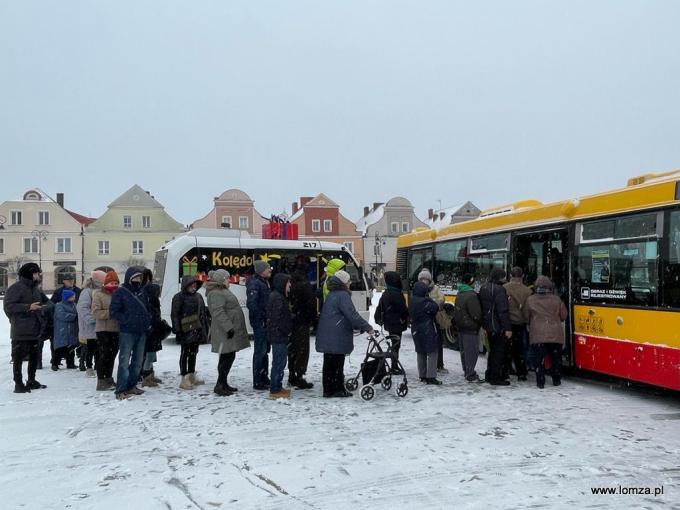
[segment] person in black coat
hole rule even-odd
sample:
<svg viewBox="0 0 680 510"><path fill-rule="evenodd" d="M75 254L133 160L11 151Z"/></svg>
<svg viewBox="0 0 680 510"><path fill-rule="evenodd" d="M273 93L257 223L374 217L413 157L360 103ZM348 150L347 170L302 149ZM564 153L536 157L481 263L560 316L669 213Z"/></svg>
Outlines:
<svg viewBox="0 0 680 510"><path fill-rule="evenodd" d="M411 329L417 355L417 361L420 380L429 384L440 385L443 383L436 378L439 341L439 337L435 323L435 317L439 309L439 305L429 297L430 288L427 283L420 281L414 285L409 305Z"/></svg>
<svg viewBox="0 0 680 510"><path fill-rule="evenodd" d="M401 341L402 333L408 328L409 313L403 293L401 278L398 272L391 271L387 271L384 276L386 288L381 297L375 312L374 317L375 322L386 329L392 340L392 347L396 357L393 363L392 369L392 373L401 376L402 372L397 363Z"/></svg>
<svg viewBox="0 0 680 510"><path fill-rule="evenodd" d="M15 386L14 393L26 393L34 389L41 389L47 387L38 382L35 378L38 356L39 343L44 332L44 325L45 319L42 313L42 294L40 287L42 271L36 263L26 263L19 269L19 280L8 288L4 297L3 304L4 311L10 321L11 353ZM28 379L24 385L22 373L23 359L28 357Z"/></svg>
<svg viewBox="0 0 680 510"><path fill-rule="evenodd" d="M291 287L289 295L292 317L292 328L291 341L288 348L289 385L294 386L299 389L311 389L314 385L304 379L308 366L310 347L310 329L316 321L317 315L317 302L314 290L308 279L305 270L301 269L294 272L291 279Z"/></svg>
<svg viewBox="0 0 680 510"><path fill-rule="evenodd" d="M141 375L144 386L156 386L162 382L154 373L153 363L157 361L157 352L162 350L162 340L167 337L169 332L167 324L161 319L161 306L160 299L161 289L159 285L153 282L153 272L149 269L145 267L143 275L143 289L146 295L149 305L149 311L151 314L151 328L147 334L145 349L145 355L142 367Z"/></svg>
<svg viewBox="0 0 680 510"><path fill-rule="evenodd" d="M81 293L82 289L75 285L76 277L70 273L63 276L63 285L54 291L50 299L55 305L62 301L62 295L63 291L67 289L75 292L76 296L76 302L78 301Z"/></svg>
<svg viewBox="0 0 680 510"><path fill-rule="evenodd" d="M489 345L489 352L487 360L487 370L485 376L486 381L493 385L507 385L511 384L503 376L503 365L505 357L506 342L512 337L512 325L510 317L508 296L503 284L506 274L504 270L499 268L495 268L491 271L488 281L481 288L479 294L483 316L483 326L487 333Z"/></svg>
<svg viewBox="0 0 680 510"><path fill-rule="evenodd" d="M272 270L268 262L258 260L254 262L254 273L246 282L247 306L249 313L249 319L253 332L253 388L259 390L269 389L270 381L268 375L269 355L270 345L267 338L266 322L267 324L266 309L270 292L269 279L271 278Z"/></svg>
<svg viewBox="0 0 680 510"><path fill-rule="evenodd" d="M290 390L282 388L283 375L287 360L289 337L292 331L292 319L288 297L291 287L290 276L284 273L279 273L274 276L272 290L269 297L266 311L267 317L267 335L272 348L272 361L270 391L270 398L290 398Z"/></svg>
<svg viewBox="0 0 680 510"><path fill-rule="evenodd" d="M183 389L192 389L197 385L205 384L204 380L197 378L195 373L196 359L200 344L206 342L207 336L207 316L205 304L202 296L196 292L202 283L189 275L182 277L181 286L181 291L172 298L171 312L172 330L176 335L177 342L181 344L181 350L179 363L180 367L181 381L179 387Z"/></svg>

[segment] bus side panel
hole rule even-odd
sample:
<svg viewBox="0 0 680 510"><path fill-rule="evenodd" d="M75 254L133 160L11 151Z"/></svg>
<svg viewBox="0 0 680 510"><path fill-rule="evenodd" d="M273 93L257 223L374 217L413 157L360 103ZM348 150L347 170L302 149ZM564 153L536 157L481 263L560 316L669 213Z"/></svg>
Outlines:
<svg viewBox="0 0 680 510"><path fill-rule="evenodd" d="M680 390L680 349L663 346L577 334L574 334L575 363L577 368L606 374L631 380L676 390Z"/></svg>

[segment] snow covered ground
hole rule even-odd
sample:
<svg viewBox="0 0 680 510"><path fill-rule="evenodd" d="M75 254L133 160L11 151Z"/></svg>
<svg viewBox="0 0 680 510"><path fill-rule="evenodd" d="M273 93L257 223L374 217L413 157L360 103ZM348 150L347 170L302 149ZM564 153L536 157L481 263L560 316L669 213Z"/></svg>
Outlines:
<svg viewBox="0 0 680 510"><path fill-rule="evenodd" d="M457 352L445 350L445 363L451 371L440 388L417 383L413 345L409 336L404 337L403 360L412 384L405 400L380 389L372 403L359 399L322 399L320 385L321 357L313 352L308 378L317 384L312 390L296 391L290 401L271 401L251 388L251 349L239 353L230 382L241 389L237 396L221 398L212 394L217 358L204 346L199 354L199 370L209 383L191 393L177 389L178 346L168 344L159 355L157 372L164 380L163 386L126 402L115 401L111 393L94 392L95 382L76 370L40 371L37 378L49 388L26 395L12 394L8 320L0 318L0 358L5 367L0 372L0 485L1 509L53 509L198 509L509 508L680 508L680 400L672 396L659 397L578 378L566 378L562 386L538 390L532 382L503 387L464 383ZM590 487L663 487L664 495L592 495ZM356 370L362 358L362 339L346 365L346 373Z"/></svg>

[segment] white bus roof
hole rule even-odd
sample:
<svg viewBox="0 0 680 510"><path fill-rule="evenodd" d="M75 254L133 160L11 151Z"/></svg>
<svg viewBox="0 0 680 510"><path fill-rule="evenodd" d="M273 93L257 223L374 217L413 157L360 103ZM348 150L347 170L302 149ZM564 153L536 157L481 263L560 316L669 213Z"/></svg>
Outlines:
<svg viewBox="0 0 680 510"><path fill-rule="evenodd" d="M165 250L187 250L193 247L236 248L246 249L269 248L304 250L343 251L350 253L344 245L315 239L295 240L284 240L258 239L247 237L240 237L224 234L228 232L231 233L239 231L220 229L197 229L181 235L163 245L158 251Z"/></svg>

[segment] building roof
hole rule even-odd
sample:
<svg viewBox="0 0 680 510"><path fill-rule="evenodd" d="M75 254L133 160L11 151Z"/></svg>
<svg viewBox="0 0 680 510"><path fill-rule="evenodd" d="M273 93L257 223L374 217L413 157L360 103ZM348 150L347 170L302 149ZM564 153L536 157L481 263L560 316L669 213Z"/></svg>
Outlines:
<svg viewBox="0 0 680 510"><path fill-rule="evenodd" d="M108 205L109 208L118 207L128 207L151 208L165 208L147 192L137 184L135 184L125 192Z"/></svg>
<svg viewBox="0 0 680 510"><path fill-rule="evenodd" d="M96 221L96 218L91 218L74 212L67 209L64 210L75 219L82 225L86 226Z"/></svg>
<svg viewBox="0 0 680 510"><path fill-rule="evenodd" d="M427 218L424 222L429 228L434 229L442 228L442 227L450 225L454 216L465 206L465 203L461 204L457 204L453 206L443 209L435 211L435 214L433 218ZM441 213L445 213L442 219Z"/></svg>
<svg viewBox="0 0 680 510"><path fill-rule="evenodd" d="M304 207L320 207L339 208L339 205L323 193L320 193L306 204Z"/></svg>
<svg viewBox="0 0 680 510"><path fill-rule="evenodd" d="M369 214L365 216L358 220L355 224L358 231L365 235L368 227L376 223L381 220L384 215L386 204L381 204L376 208L369 212Z"/></svg>
<svg viewBox="0 0 680 510"><path fill-rule="evenodd" d="M217 199L219 201L223 201L254 202L249 195L243 191L238 189L230 189L223 192Z"/></svg>

